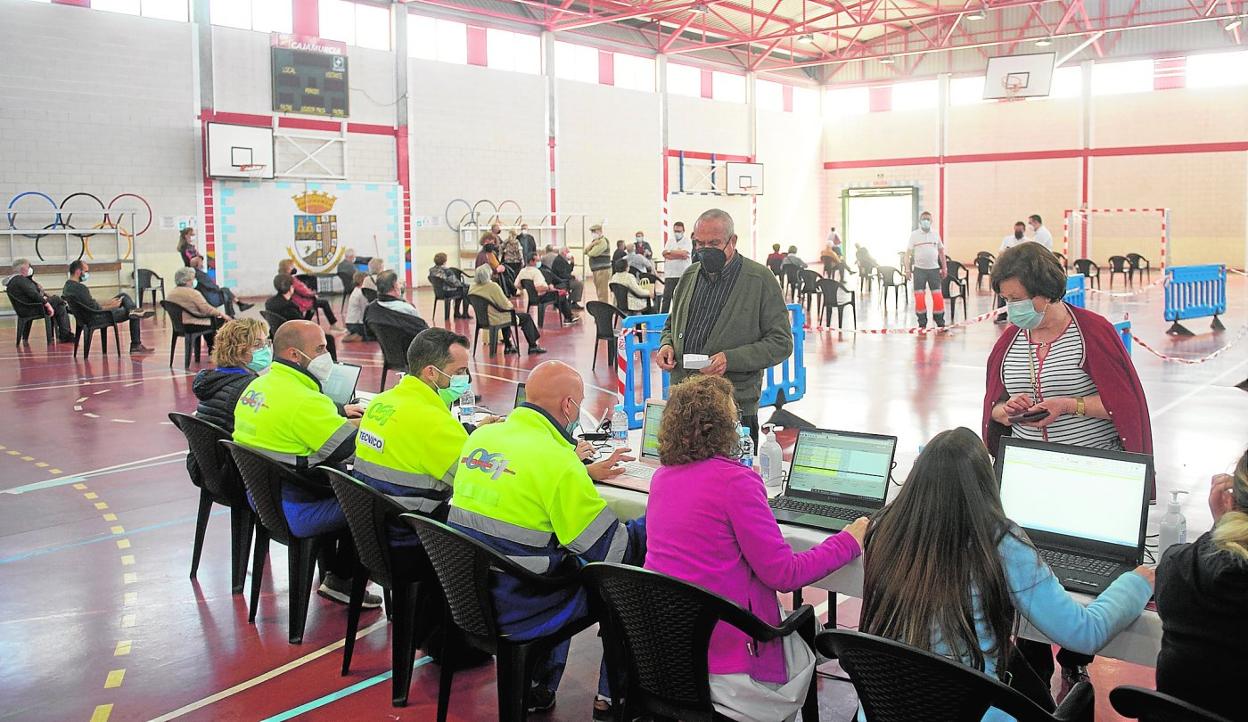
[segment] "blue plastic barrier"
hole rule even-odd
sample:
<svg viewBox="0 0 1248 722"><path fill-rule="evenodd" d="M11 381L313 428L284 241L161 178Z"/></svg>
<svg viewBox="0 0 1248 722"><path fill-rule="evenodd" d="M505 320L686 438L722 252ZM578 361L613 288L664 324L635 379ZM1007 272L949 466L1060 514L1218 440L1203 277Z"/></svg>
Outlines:
<svg viewBox="0 0 1248 722"><path fill-rule="evenodd" d="M1213 316L1212 330L1224 330L1218 316L1225 313L1227 308L1226 289L1227 272L1225 265L1171 266L1166 271L1164 319L1173 323L1167 334L1190 336L1195 334L1177 322L1186 319Z"/></svg>
<svg viewBox="0 0 1248 722"><path fill-rule="evenodd" d="M1121 340L1129 356L1132 351L1132 346L1131 329L1132 325L1130 320L1124 320L1113 324L1115 329L1118 331Z"/></svg>
<svg viewBox="0 0 1248 722"><path fill-rule="evenodd" d="M1081 273L1076 275L1068 276L1064 301L1070 305L1082 308L1086 308L1085 277Z"/></svg>
<svg viewBox="0 0 1248 722"><path fill-rule="evenodd" d="M662 331L669 314L649 314L626 317L621 324L621 333L625 337L624 357L627 361L623 405L631 429L641 428L643 421L645 400L653 398L652 357L659 350ZM767 406L794 401L803 397L806 390L806 371L804 363L805 317L804 309L799 304L789 304L794 345L794 353L781 364L766 370L759 406ZM661 398L667 399L670 381L668 372L661 371Z"/></svg>

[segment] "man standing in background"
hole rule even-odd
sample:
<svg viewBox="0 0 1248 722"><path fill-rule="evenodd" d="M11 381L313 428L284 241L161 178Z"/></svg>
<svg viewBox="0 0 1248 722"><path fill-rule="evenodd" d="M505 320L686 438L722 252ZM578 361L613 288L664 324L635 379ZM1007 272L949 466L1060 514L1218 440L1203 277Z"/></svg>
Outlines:
<svg viewBox="0 0 1248 722"><path fill-rule="evenodd" d="M609 240L603 235L601 224L595 224L590 227L592 238L591 244L584 250L591 271L593 275L598 300L607 303L612 303L609 291L609 279L611 275L611 266L612 260Z"/></svg>
<svg viewBox="0 0 1248 722"><path fill-rule="evenodd" d="M919 328L927 327L927 311L925 290L931 290L933 316L937 327L945 327L944 309L943 280L946 272L944 244L938 233L932 229L932 215L925 210L920 216L919 228L913 231L908 242L905 264L912 269L915 307Z"/></svg>
<svg viewBox="0 0 1248 722"><path fill-rule="evenodd" d="M536 240L529 232L527 223L522 223L517 240L520 244L522 249L522 257L526 260L537 252Z"/></svg>
<svg viewBox="0 0 1248 722"><path fill-rule="evenodd" d="M676 293L681 277L691 264L692 242L685 239L685 227L682 221L678 221L672 225L673 231L672 235L663 248L662 255L665 261L664 270L664 292L661 303L661 312L665 313L669 312L671 305L671 299Z"/></svg>
<svg viewBox="0 0 1248 722"><path fill-rule="evenodd" d="M650 245L645 239L644 232L639 230L635 234L634 245L635 251L648 259L651 259L653 255L652 249Z"/></svg>
<svg viewBox="0 0 1248 722"><path fill-rule="evenodd" d="M1053 240L1051 234L1043 224L1041 216L1037 214L1029 215L1029 224L1033 231L1033 241L1039 243L1049 251L1053 251Z"/></svg>

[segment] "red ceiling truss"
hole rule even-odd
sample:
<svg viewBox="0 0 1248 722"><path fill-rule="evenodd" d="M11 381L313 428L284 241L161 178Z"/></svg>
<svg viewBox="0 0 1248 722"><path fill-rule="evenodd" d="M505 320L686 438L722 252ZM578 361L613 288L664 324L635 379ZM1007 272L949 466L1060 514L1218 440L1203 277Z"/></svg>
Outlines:
<svg viewBox="0 0 1248 722"><path fill-rule="evenodd" d="M1248 0L930 0L627 0L499 0L486 8L481 0L408 0L412 6L430 5L478 16L524 22L576 41L577 36L591 31L601 38L607 25L624 31L617 41L671 56L739 65L741 69L765 72L822 67L826 79L846 66L885 59L895 76L939 71L924 60L935 55L968 50L984 57L1028 51L1038 41L1051 40L1060 57L1078 52L1097 59L1113 53L1126 31L1203 23L1224 35L1226 46L1243 46L1239 27L1222 30L1248 11Z"/></svg>

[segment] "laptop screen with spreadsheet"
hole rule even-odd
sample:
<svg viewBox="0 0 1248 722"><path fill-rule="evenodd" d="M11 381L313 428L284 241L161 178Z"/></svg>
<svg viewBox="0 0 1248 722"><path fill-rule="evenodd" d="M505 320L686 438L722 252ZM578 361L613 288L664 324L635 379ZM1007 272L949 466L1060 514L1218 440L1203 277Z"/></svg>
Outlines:
<svg viewBox="0 0 1248 722"><path fill-rule="evenodd" d="M647 401L645 408L643 423L643 432L641 458L654 461L659 461L659 431L663 414L665 403L656 401Z"/></svg>
<svg viewBox="0 0 1248 722"><path fill-rule="evenodd" d="M794 447L786 494L853 503L864 503L882 504L886 496L889 477L897 441L897 437L817 429L801 429Z"/></svg>

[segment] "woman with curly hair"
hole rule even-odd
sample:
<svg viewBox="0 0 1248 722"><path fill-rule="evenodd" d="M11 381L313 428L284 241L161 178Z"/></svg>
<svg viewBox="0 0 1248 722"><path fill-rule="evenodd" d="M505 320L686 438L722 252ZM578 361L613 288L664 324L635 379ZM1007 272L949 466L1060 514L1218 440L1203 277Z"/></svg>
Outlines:
<svg viewBox="0 0 1248 722"><path fill-rule="evenodd" d="M654 474L647 509L647 568L703 587L744 607L770 625L781 624L777 592L800 590L858 557L868 521L864 517L808 551L796 554L784 539L768 504L761 476L737 462L736 407L731 384L721 377L698 376L672 388L659 431L660 469ZM734 627L720 623L712 633L708 655L711 696L717 711L735 720L784 720L796 717L815 667L815 655L797 635L759 644Z"/></svg>
<svg viewBox="0 0 1248 722"><path fill-rule="evenodd" d="M251 381L269 366L272 360L272 350L268 335L268 325L261 319L247 317L228 321L217 330L212 356L216 368L199 371L192 384L192 390L198 401L195 416L219 427L232 434L234 427L234 410L240 396ZM187 469L194 484L201 485L201 474L193 455L187 455Z"/></svg>

